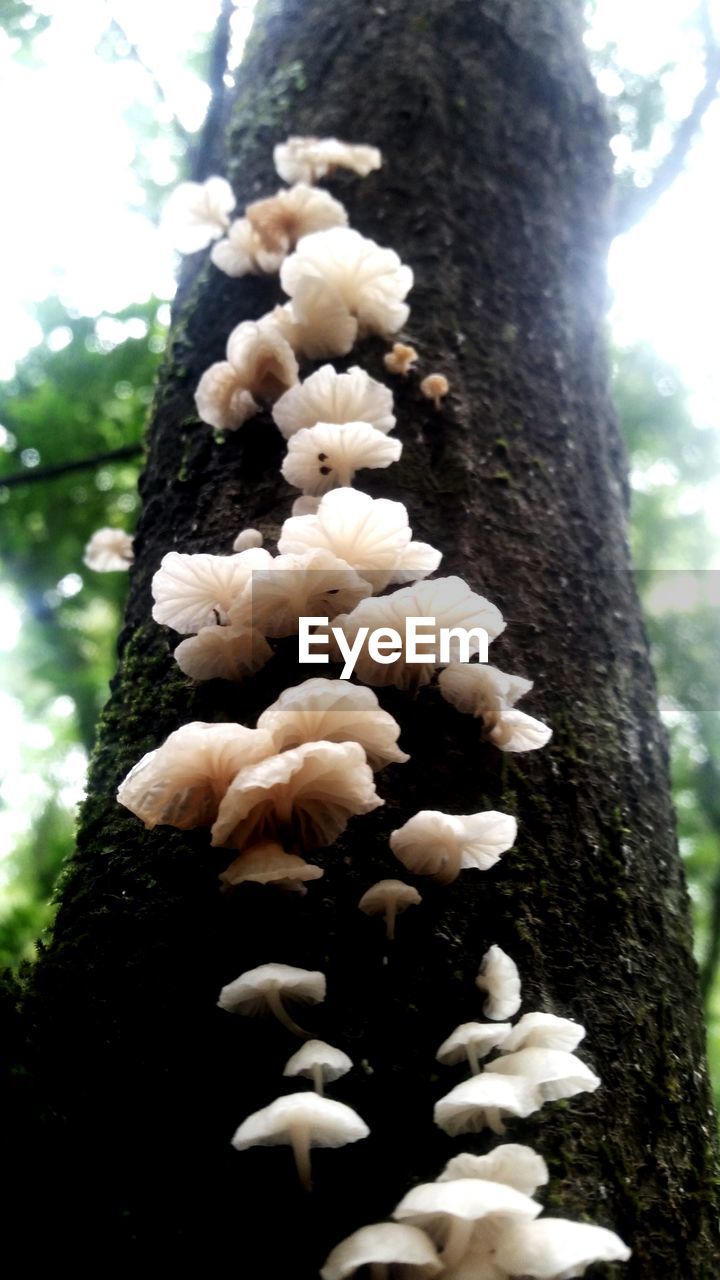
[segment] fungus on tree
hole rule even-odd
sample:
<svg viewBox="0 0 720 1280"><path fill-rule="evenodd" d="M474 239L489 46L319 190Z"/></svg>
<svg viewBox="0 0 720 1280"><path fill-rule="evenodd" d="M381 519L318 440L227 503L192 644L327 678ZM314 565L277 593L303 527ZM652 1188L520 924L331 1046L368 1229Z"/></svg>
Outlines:
<svg viewBox="0 0 720 1280"><path fill-rule="evenodd" d="M399 460L402 452L401 442L384 434L365 422L358 421L346 424L332 424L321 422L310 428L301 429L290 438L287 453L281 468L284 477L288 483L313 496L322 495L335 487L352 485L356 471L366 468L385 468Z"/></svg>
<svg viewBox="0 0 720 1280"><path fill-rule="evenodd" d="M377 697L370 689L352 685L345 681L315 677L284 690L275 702L260 715L256 726L271 736L276 751L281 751L313 741L356 742L365 750L368 764L377 772L391 763L405 763L410 757L397 746L400 727L394 718L380 707Z"/></svg>
<svg viewBox="0 0 720 1280"><path fill-rule="evenodd" d="M527 1048L508 1054L503 1054L488 1068L494 1073L522 1078L530 1083L538 1092L543 1101L553 1101L573 1097L582 1092L594 1092L602 1082L586 1064L573 1054L560 1050L536 1048Z"/></svg>
<svg viewBox="0 0 720 1280"><path fill-rule="evenodd" d="M529 1196L533 1196L540 1187L546 1185L549 1179L549 1172L545 1160L531 1148L525 1145L504 1142L485 1155L479 1156L468 1153L461 1153L450 1159L436 1181L441 1181L477 1177L511 1186Z"/></svg>
<svg viewBox="0 0 720 1280"><path fill-rule="evenodd" d="M320 1040L314 1039L307 1041L285 1064L283 1074L288 1077L303 1076L312 1080L316 1093L322 1097L325 1083L334 1081L344 1075L352 1069L353 1063L349 1056L342 1051Z"/></svg>
<svg viewBox="0 0 720 1280"><path fill-rule="evenodd" d="M353 607L370 594L370 584L348 563L324 547L316 547L297 554L282 554L273 558L248 577L229 614L232 625L256 628L265 636L277 638L298 633L300 617L323 617L334 618L336 614Z"/></svg>
<svg viewBox="0 0 720 1280"><path fill-rule="evenodd" d="M154 620L185 635L198 633L202 628L228 622L231 608L254 571L267 567L272 563L272 556L262 548L252 548L232 555L220 556L207 553L183 553L172 551L165 554L152 580L153 607L152 614Z"/></svg>
<svg viewBox="0 0 720 1280"><path fill-rule="evenodd" d="M94 531L84 550L83 561L88 568L97 572L127 571L134 558L132 537L126 531L116 528L105 527Z"/></svg>
<svg viewBox="0 0 720 1280"><path fill-rule="evenodd" d="M469 815L453 815L431 810L421 810L410 818L404 825L391 833L389 841L393 853L408 870L416 874L433 876L439 883L448 884L455 880L462 869L488 870L498 862L500 858L514 843L517 832L517 820L510 815L491 810Z"/></svg>
<svg viewBox="0 0 720 1280"><path fill-rule="evenodd" d="M290 388L274 405L272 412L275 423L286 439L304 428L311 428L320 422L340 424L362 421L387 434L396 426L396 419L393 413L393 398L391 390L357 365L340 374L329 364L325 364L302 382Z"/></svg>
<svg viewBox="0 0 720 1280"><path fill-rule="evenodd" d="M387 1280L390 1275L400 1280L431 1280L441 1272L443 1267L433 1243L427 1234L417 1227L405 1223L383 1222L362 1227L344 1240L333 1249L320 1271L321 1280L345 1280L363 1267L369 1267L372 1280Z"/></svg>
<svg viewBox="0 0 720 1280"><path fill-rule="evenodd" d="M441 1249L441 1260L445 1269L449 1271L458 1264L471 1245L475 1234L479 1228L505 1227L511 1221L531 1221L541 1213L541 1206L529 1197L509 1186L494 1181L473 1178L421 1184L411 1189L393 1211L393 1218L417 1226L426 1231Z"/></svg>
<svg viewBox="0 0 720 1280"><path fill-rule="evenodd" d="M389 940L394 940L396 917L413 905L419 905L422 900L420 893L412 886L398 880L389 879L376 882L363 894L358 903L359 909L367 915L381 914L385 917L386 935Z"/></svg>
<svg viewBox="0 0 720 1280"><path fill-rule="evenodd" d="M265 841L242 852L218 877L226 888L236 887L246 883L268 884L281 889L305 893L305 883L321 878L324 873L320 867L308 863L299 855L287 853L277 842Z"/></svg>
<svg viewBox="0 0 720 1280"><path fill-rule="evenodd" d="M383 362L389 372L405 377L418 359L418 353L412 346L401 343L395 343L391 351L384 355Z"/></svg>
<svg viewBox="0 0 720 1280"><path fill-rule="evenodd" d="M217 679L239 682L256 673L272 658L274 652L258 629L242 626L216 626L202 627L198 633L182 641L174 650L174 659L185 675L198 682Z"/></svg>
<svg viewBox="0 0 720 1280"><path fill-rule="evenodd" d="M223 235L229 223L229 216L235 207L236 201L231 187L225 178L214 175L201 182L182 182L173 191L164 206L161 225L176 249L183 254L194 253L205 248L214 240Z"/></svg>
<svg viewBox="0 0 720 1280"><path fill-rule="evenodd" d="M443 1131L451 1136L469 1132L476 1132L487 1127L500 1136L505 1133L504 1118L525 1118L542 1107L542 1100L537 1089L525 1077L499 1074L487 1070L459 1084L434 1105L434 1121Z"/></svg>
<svg viewBox="0 0 720 1280"><path fill-rule="evenodd" d="M118 788L117 799L151 829L158 824L168 824L184 830L212 824L216 818L220 804L232 779L247 766L271 754L274 750L272 738L263 731L236 724L218 724L191 722L172 732L162 745L146 754L131 770Z"/></svg>
<svg viewBox="0 0 720 1280"><path fill-rule="evenodd" d="M441 1045L436 1054L437 1060L446 1065L454 1065L465 1059L469 1063L472 1073L476 1076L480 1071L479 1060L503 1044L511 1030L511 1024L507 1023L484 1024L475 1022L467 1022L459 1025Z"/></svg>
<svg viewBox="0 0 720 1280"><path fill-rule="evenodd" d="M382 164L381 152L375 146L345 143L334 137L320 138L309 136L290 136L285 142L274 146L273 159L276 170L283 181L290 183L302 182L313 183L331 173L337 168L345 168L363 177L380 168Z"/></svg>
<svg viewBox="0 0 720 1280"><path fill-rule="evenodd" d="M441 374L435 373L429 375L422 380L420 384L420 391L426 398L432 400L435 408L439 410L442 399L446 397L449 391L449 383L446 377Z"/></svg>
<svg viewBox="0 0 720 1280"><path fill-rule="evenodd" d="M358 337L370 334L389 335L395 333L405 324L409 315L409 308L404 300L413 285L413 273L409 266L403 264L395 251L380 246L374 241L347 227L337 227L302 237L293 254L284 259L280 274L281 287L295 301L300 280L314 276L333 288L342 299L348 311L358 321Z"/></svg>
<svg viewBox="0 0 720 1280"><path fill-rule="evenodd" d="M203 421L216 428L234 430L259 411L259 402L271 404L298 379L298 365L293 349L271 318L264 318L259 321L243 321L232 330L226 343L226 360L212 364L203 374L196 389L195 397L198 414Z"/></svg>
<svg viewBox="0 0 720 1280"><path fill-rule="evenodd" d="M511 1277L527 1277L531 1280L566 1280L584 1275L587 1267L599 1262L625 1262L631 1257L631 1251L613 1231L595 1225L554 1218L540 1218L535 1222L513 1223L498 1241L496 1256L497 1265Z"/></svg>
<svg viewBox="0 0 720 1280"><path fill-rule="evenodd" d="M247 216L233 221L228 228L225 236L213 245L210 254L211 260L216 267L232 278L240 278L248 274L271 273L277 272L285 254L268 250Z"/></svg>
<svg viewBox="0 0 720 1280"><path fill-rule="evenodd" d="M370 812L384 803L375 791L373 775L361 746L353 742L312 742L264 759L257 765L242 769L234 778L223 797L212 831L212 845L242 849L251 842L285 835L303 847L328 846L344 831L350 817Z"/></svg>
<svg viewBox="0 0 720 1280"><path fill-rule="evenodd" d="M368 1137L369 1128L357 1113L347 1105L321 1096L313 1092L302 1092L278 1098L273 1103L248 1117L238 1128L232 1140L232 1146L241 1151L254 1146L291 1145L300 1182L306 1191L312 1190L312 1178L310 1152L312 1147L325 1147L336 1148Z"/></svg>
<svg viewBox="0 0 720 1280"><path fill-rule="evenodd" d="M514 961L498 945L492 945L482 958L480 970L475 980L477 988L487 993L487 999L483 1007L484 1016L500 1022L514 1017L521 1005L521 983L518 969Z"/></svg>
<svg viewBox="0 0 720 1280"><path fill-rule="evenodd" d="M262 533L258 530L253 528L246 528L238 533L233 543L233 551L237 553L253 548L261 548L264 540Z"/></svg>
<svg viewBox="0 0 720 1280"><path fill-rule="evenodd" d="M246 216L264 248L269 252L284 256L306 235L338 226L346 226L348 221L347 212L342 204L328 193L300 181L289 189L281 189L273 196L254 201L246 207Z"/></svg>
<svg viewBox="0 0 720 1280"><path fill-rule="evenodd" d="M440 693L457 711L482 718L487 738L502 750L516 752L539 749L547 743L552 735L552 729L543 722L517 710L513 704L533 688L533 682L521 677L511 675L489 665L483 664L452 662L439 676Z"/></svg>
<svg viewBox="0 0 720 1280"><path fill-rule="evenodd" d="M326 994L326 977L321 971L311 971L279 963L267 963L244 973L221 989L217 1002L218 1007L228 1012L249 1016L270 1012L293 1034L304 1039L311 1037L291 1017L286 1010L284 1001L314 1004L323 1002Z"/></svg>
<svg viewBox="0 0 720 1280"><path fill-rule="evenodd" d="M512 1030L503 1047L503 1052L508 1053L527 1048L542 1048L563 1050L571 1054L584 1038L586 1033L584 1026L572 1020L543 1012L531 1012L523 1015Z"/></svg>
<svg viewBox="0 0 720 1280"><path fill-rule="evenodd" d="M340 292L325 279L310 275L299 277L291 302L278 305L262 319L264 324L274 326L277 332L297 355L312 360L325 359L348 354L354 345L358 331L358 322L349 310Z"/></svg>

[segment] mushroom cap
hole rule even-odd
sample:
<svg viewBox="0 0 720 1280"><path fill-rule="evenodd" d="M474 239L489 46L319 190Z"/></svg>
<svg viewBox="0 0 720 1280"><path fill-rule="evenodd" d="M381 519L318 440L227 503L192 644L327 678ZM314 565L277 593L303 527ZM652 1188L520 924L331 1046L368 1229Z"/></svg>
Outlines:
<svg viewBox="0 0 720 1280"><path fill-rule="evenodd" d="M229 865L219 878L225 885L238 885L248 882L264 884L276 884L281 887L300 886L305 882L321 878L324 873L320 867L306 863L300 856L289 854L276 843L268 841L252 847L244 852Z"/></svg>
<svg viewBox="0 0 720 1280"><path fill-rule="evenodd" d="M504 712L501 718L491 730L488 737L500 749L507 752L521 752L540 749L545 746L552 736L552 728L544 722L514 708L511 708Z"/></svg>
<svg viewBox="0 0 720 1280"><path fill-rule="evenodd" d="M397 332L407 321L410 309L403 301L413 284L413 271L401 262L397 254L348 227L335 227L305 236L299 241L295 252L284 260L280 276L282 288L292 299L296 294L299 282L306 276L319 278L337 290L349 312L357 318L359 336L375 333L387 335Z"/></svg>
<svg viewBox="0 0 720 1280"><path fill-rule="evenodd" d="M240 375L226 360L214 363L205 370L198 383L194 397L198 416L206 424L220 430L233 431L238 429L250 418L259 412L259 407Z"/></svg>
<svg viewBox="0 0 720 1280"><path fill-rule="evenodd" d="M407 511L403 504L386 499L375 499L354 488L333 489L323 496L315 514L289 518L284 522L278 544L280 553L300 554L318 546L328 550L354 568L377 590L383 589L388 583L433 572L440 562L441 554L423 544L412 543Z"/></svg>
<svg viewBox="0 0 720 1280"><path fill-rule="evenodd" d="M236 371L243 384L254 397L273 403L286 389L298 382L298 365L293 349L274 324L261 317L261 321L242 321L233 329L228 337L226 351L227 361Z"/></svg>
<svg viewBox="0 0 720 1280"><path fill-rule="evenodd" d="M250 273L273 272L278 270L284 254L280 253L273 254L267 251L261 239L247 217L233 220L224 237L213 245L210 255L212 263L220 270L231 277L238 278Z"/></svg>
<svg viewBox="0 0 720 1280"><path fill-rule="evenodd" d="M219 1007L229 1012L252 1016L263 1011L267 1005L267 993L272 990L293 1001L314 1004L324 1001L326 993L326 977L321 971L310 971L279 963L268 963L246 972L222 988L217 1002Z"/></svg>
<svg viewBox="0 0 720 1280"><path fill-rule="evenodd" d="M323 740L332 742L355 741L365 750L369 766L376 772L390 763L405 763L410 757L396 746L400 728L392 716L381 708L376 695L369 689L350 684L346 681L317 677L283 691L275 702L260 715L257 726L272 737L277 752L309 742Z"/></svg>
<svg viewBox="0 0 720 1280"><path fill-rule="evenodd" d="M468 1132L476 1132L487 1126L487 1111L496 1111L501 1115L524 1118L540 1108L543 1100L538 1089L525 1077L499 1074L485 1070L482 1074L474 1076L458 1085L436 1103L434 1110L435 1123L450 1136Z"/></svg>
<svg viewBox="0 0 720 1280"><path fill-rule="evenodd" d="M460 712L482 717L492 725L500 715L533 688L533 682L521 677L510 675L491 665L487 664L453 662L446 667L439 679L442 696Z"/></svg>
<svg viewBox="0 0 720 1280"><path fill-rule="evenodd" d="M187 181L177 185L166 202L162 214L162 227L169 235L175 248L183 254L196 252L204 248L214 239L222 235L229 222L229 215L235 207L235 197L231 187L225 178L213 174L202 183Z"/></svg>
<svg viewBox="0 0 720 1280"><path fill-rule="evenodd" d="M373 776L362 748L356 743L313 742L263 759L259 765L243 769L236 775L223 797L212 832L212 844L241 849L250 842L273 836L279 829L290 829L305 847L330 845L344 830L350 817L370 812L384 803L375 792Z"/></svg>
<svg viewBox="0 0 720 1280"><path fill-rule="evenodd" d="M97 530L93 533L84 550L83 561L89 569L98 572L127 571L133 559L133 539L126 531L117 528L105 527Z"/></svg>
<svg viewBox="0 0 720 1280"><path fill-rule="evenodd" d="M418 874L434 875L441 883L449 883L457 877L461 869L488 870L497 863L503 853L513 845L517 832L517 822L514 817L493 810L470 815L450 815L437 811L423 810L414 815L404 826L391 833L390 846L397 857L408 869Z"/></svg>
<svg viewBox="0 0 720 1280"><path fill-rule="evenodd" d="M233 547L233 552L239 552L253 548L262 546L264 540L263 535L260 531L254 528L247 528L240 531L234 540Z"/></svg>
<svg viewBox="0 0 720 1280"><path fill-rule="evenodd" d="M476 1177L505 1184L531 1197L539 1187L548 1183L549 1175L545 1160L531 1148L522 1144L504 1143L482 1156L462 1152L449 1160L437 1181Z"/></svg>
<svg viewBox="0 0 720 1280"><path fill-rule="evenodd" d="M300 277L291 302L277 307L264 320L273 323L279 333L296 354L312 360L326 359L348 354L357 338L358 322L350 312L340 292L323 278L308 275Z"/></svg>
<svg viewBox="0 0 720 1280"><path fill-rule="evenodd" d="M582 1092L594 1092L601 1082L588 1066L573 1054L558 1050L535 1048L527 1048L499 1057L492 1065L492 1071L503 1075L522 1078L535 1087L544 1101L552 1101L572 1097Z"/></svg>
<svg viewBox="0 0 720 1280"><path fill-rule="evenodd" d="M311 1090L280 1097L266 1107L248 1116L238 1128L232 1140L232 1145L239 1151L256 1145L269 1146L291 1143L293 1131L300 1127L307 1131L310 1147L338 1147L355 1142L368 1136L369 1128L357 1113L347 1105L321 1096Z"/></svg>
<svg viewBox="0 0 720 1280"><path fill-rule="evenodd" d="M421 1184L411 1189L393 1211L392 1218L410 1221L428 1231L433 1238L440 1237L441 1242L447 1233L448 1219L476 1222L490 1217L532 1221L541 1212L542 1206L524 1194L505 1184L476 1177L449 1181Z"/></svg>
<svg viewBox="0 0 720 1280"><path fill-rule="evenodd" d="M197 634L186 638L175 649L174 658L183 673L195 681L221 679L239 682L260 670L273 657L273 650L259 631L250 627L220 626L202 627Z"/></svg>
<svg viewBox="0 0 720 1280"><path fill-rule="evenodd" d="M570 1019L543 1012L531 1012L523 1015L512 1030L503 1046L503 1052L508 1053L527 1048L541 1048L562 1050L572 1054L586 1035L585 1027Z"/></svg>
<svg viewBox="0 0 720 1280"><path fill-rule="evenodd" d="M316 137L290 136L284 143L275 145L273 152L273 161L280 177L287 182L313 182L323 177L337 167L347 168L363 177L382 166L381 152L375 147L362 144L350 144L333 137L321 139Z"/></svg>
<svg viewBox="0 0 720 1280"><path fill-rule="evenodd" d="M289 389L275 404L272 411L274 420L286 440L303 428L312 428L319 422L341 424L363 421L387 435L397 423L393 411L393 396L391 390L382 383L370 377L364 369L354 366L344 373L338 373L331 364L325 364L301 383Z"/></svg>
<svg viewBox="0 0 720 1280"><path fill-rule="evenodd" d="M391 373L407 374L412 366L418 359L418 353L411 345L395 342L391 351L385 354L383 358L384 365Z"/></svg>
<svg viewBox="0 0 720 1280"><path fill-rule="evenodd" d="M443 375L436 372L425 377L420 384L420 390L422 394L428 398L434 399L446 396L449 390L449 384L448 379Z"/></svg>
<svg viewBox="0 0 720 1280"><path fill-rule="evenodd" d="M353 1063L349 1056L342 1051L320 1040L310 1039L286 1062L283 1072L284 1076L304 1076L312 1078L315 1069L320 1067L325 1081L334 1081L351 1070Z"/></svg>
<svg viewBox="0 0 720 1280"><path fill-rule="evenodd" d="M512 1029L509 1023L484 1024L475 1022L469 1022L459 1025L441 1045L436 1054L437 1060L450 1066L465 1060L467 1047L471 1045L479 1057L483 1057L499 1046L503 1045Z"/></svg>
<svg viewBox="0 0 720 1280"><path fill-rule="evenodd" d="M162 745L143 756L119 786L117 800L143 821L149 830L158 824L168 824L183 830L210 825L215 821L221 801L231 781L244 767L271 754L274 747L270 735L261 730L252 730L242 725L191 722L170 734Z"/></svg>
<svg viewBox="0 0 720 1280"><path fill-rule="evenodd" d="M230 611L253 572L267 568L273 559L264 548L253 548L226 557L204 553L193 554L170 552L165 555L152 580L152 592L154 600L152 615L156 622L169 626L184 635L195 634L205 627L228 621Z"/></svg>
<svg viewBox="0 0 720 1280"><path fill-rule="evenodd" d="M283 256L302 236L334 226L347 225L348 217L345 207L328 192L301 182L288 189L281 189L273 196L253 202L246 207L246 216L265 249Z"/></svg>
<svg viewBox="0 0 720 1280"><path fill-rule="evenodd" d="M352 485L356 471L365 468L385 468L398 460L402 452L402 444L396 437L389 437L366 422L357 421L345 424L318 422L314 427L301 429L291 437L281 471L288 483L311 495L322 495L335 487Z"/></svg>
<svg viewBox="0 0 720 1280"><path fill-rule="evenodd" d="M418 905L422 900L420 893L412 886L398 880L388 879L376 882L363 894L358 903L359 909L368 915L372 915L385 913L390 905L394 905L396 912L400 914L412 905Z"/></svg>
<svg viewBox="0 0 720 1280"><path fill-rule="evenodd" d="M307 515L316 513L320 502L320 497L302 494L293 501L291 509L291 515L296 516Z"/></svg>
<svg viewBox="0 0 720 1280"><path fill-rule="evenodd" d="M514 1017L521 1005L521 982L516 964L498 945L492 945L482 959L480 970L475 980L477 988L488 993L488 998L483 1007L483 1011L488 1018L501 1021Z"/></svg>
<svg viewBox="0 0 720 1280"><path fill-rule="evenodd" d="M334 617L336 613L353 607L370 593L370 585L348 564L326 549L316 548L300 554L279 555L248 578L229 615L233 625L253 628L272 638L298 633L300 617L325 616Z"/></svg>
<svg viewBox="0 0 720 1280"><path fill-rule="evenodd" d="M496 1261L511 1276L531 1277L535 1280L566 1280L583 1275L587 1267L596 1262L628 1261L632 1252L615 1233L602 1227L555 1218L541 1218L537 1222L513 1223L498 1242Z"/></svg>
<svg viewBox="0 0 720 1280"><path fill-rule="evenodd" d="M392 1267L405 1280L430 1280L442 1270L442 1264L429 1237L419 1228L406 1224L384 1222L366 1226L353 1233L332 1250L320 1272L321 1280L344 1280L362 1267L374 1263Z"/></svg>

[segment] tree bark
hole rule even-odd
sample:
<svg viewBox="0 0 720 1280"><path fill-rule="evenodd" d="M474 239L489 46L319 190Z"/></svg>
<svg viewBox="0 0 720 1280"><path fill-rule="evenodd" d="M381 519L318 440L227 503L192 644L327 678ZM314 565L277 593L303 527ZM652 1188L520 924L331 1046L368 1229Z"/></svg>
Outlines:
<svg viewBox="0 0 720 1280"><path fill-rule="evenodd" d="M668 788L667 754L625 540L626 466L609 397L603 325L610 175L604 115L582 53L579 7L567 0L427 0L420 6L407 0L266 0L259 8L227 133L227 169L242 203L276 189L271 147L291 132L328 134L381 146L386 164L378 175L328 184L348 207L353 227L396 249L417 274L407 335L421 353L422 373L444 371L452 389L440 412L420 396L416 377L393 380L404 458L389 471L363 473L362 489L406 502L415 536L444 550L442 572L458 573L500 605L510 623L491 660L537 681L526 709L551 721L555 737L545 751L513 758L483 743L477 722L457 714L431 689L413 699L383 691L380 701L399 719L410 763L378 775L385 806L316 856L326 875L302 900L249 886L231 897L218 893L217 876L227 861L202 832L146 831L114 801L118 782L143 753L189 719L250 722L286 686L319 671L295 666L292 647L245 686L190 686L172 662L170 634L151 621L150 579L166 550L229 552L237 530L251 524L274 540L293 497L278 474L283 442L265 413L219 444L195 416L192 392L235 324L269 310L279 296L273 279L228 280L203 258L186 269L153 412L130 598L112 696L101 723L75 857L65 875L54 938L27 980L23 1018L30 1037L19 1096L39 1117L25 1133L34 1168L41 1159L56 1204L54 1247L161 1253L167 1264L198 1254L246 1276L315 1277L329 1249L353 1229L386 1217L412 1183L434 1178L451 1154L493 1146L484 1135L449 1140L432 1123L432 1105L461 1075L434 1062L437 1047L455 1025L481 1015L474 977L485 948L497 942L518 962L526 1009L545 1009L580 1019L589 1032L581 1055L602 1075L603 1087L515 1124L511 1140L533 1144L550 1162L549 1212L611 1225L635 1250L623 1277L701 1279L715 1274L714 1132L688 911ZM315 1033L350 1052L356 1069L330 1090L367 1119L370 1139L313 1157L316 1190L300 1192L288 1149L234 1153L229 1141L239 1121L283 1092L282 1066L293 1049L283 1028L217 1010L217 990L244 970L274 959L327 973L328 1001L305 1015ZM518 844L490 875L464 874L449 888L418 882L424 904L403 916L386 964L382 925L357 911L357 900L372 881L397 874L386 836L420 807L463 813L494 807L519 816ZM368 339L348 357L382 379L385 343ZM64 1172L71 1157L81 1172L68 1194Z"/></svg>

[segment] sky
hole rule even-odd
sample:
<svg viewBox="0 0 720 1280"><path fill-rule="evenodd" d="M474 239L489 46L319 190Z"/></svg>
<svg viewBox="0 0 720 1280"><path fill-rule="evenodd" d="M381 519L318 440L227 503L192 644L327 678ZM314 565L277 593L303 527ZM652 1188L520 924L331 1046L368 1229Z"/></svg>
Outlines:
<svg viewBox="0 0 720 1280"><path fill-rule="evenodd" d="M176 257L145 209L145 195L132 169L134 139L127 115L140 106L169 122L174 114L189 131L200 127L209 97L205 84L182 65L188 46L202 47L213 28L220 2L210 0L39 0L35 8L53 16L49 29L36 39L37 67L15 60L10 40L0 32L0 173L12 176L3 194L0 248L0 378L10 376L15 363L43 336L32 314L33 305L54 292L77 314L99 315L151 297L172 298ZM690 394L694 419L720 431L720 362L718 355L717 300L720 296L720 256L716 250L720 225L720 103L709 111L684 173L643 222L613 245L609 265L613 335L621 344L646 339L677 369ZM679 64L664 80L670 121L684 117L702 80L701 50L688 22L696 5L688 0L597 0L587 44L595 50L614 40L619 64L629 72L646 76L670 62ZM22 770L22 748L39 743L44 727L26 722L15 699L0 693L0 717L13 731L0 736L0 776L16 803L0 816L0 838L17 834L38 797L28 793ZM151 74L135 58L108 63L94 52L111 16L120 24ZM160 138L146 156L154 181L170 190L179 177L170 147ZM0 592L0 642L6 649L18 642L22 622L16 603ZM69 753L62 784L68 805L81 794L85 759L76 751ZM251 19L253 0L240 0L236 16L231 64L238 65ZM705 497L720 549L720 478L709 483ZM623 138L611 142L618 169L629 163ZM611 100L622 86L607 72L599 83ZM720 31L720 0L714 0L714 16ZM69 709L60 705L52 712L61 721ZM658 136L658 155L669 138Z"/></svg>

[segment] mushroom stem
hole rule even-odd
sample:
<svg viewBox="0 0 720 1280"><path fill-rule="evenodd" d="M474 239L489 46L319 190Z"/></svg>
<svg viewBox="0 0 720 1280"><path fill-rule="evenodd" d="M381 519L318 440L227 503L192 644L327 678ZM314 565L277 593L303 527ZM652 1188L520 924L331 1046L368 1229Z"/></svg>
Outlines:
<svg viewBox="0 0 720 1280"><path fill-rule="evenodd" d="M441 1255L441 1259L446 1269L450 1270L457 1265L469 1247L473 1232L474 1223L458 1218L453 1218L447 1238Z"/></svg>
<svg viewBox="0 0 720 1280"><path fill-rule="evenodd" d="M321 1063L316 1063L312 1069L312 1076L315 1090L319 1096L324 1096L324 1086L323 1069Z"/></svg>
<svg viewBox="0 0 720 1280"><path fill-rule="evenodd" d="M310 1152L309 1129L308 1125L294 1125L291 1131L291 1143L296 1167L301 1185L305 1191L309 1192L313 1190Z"/></svg>
<svg viewBox="0 0 720 1280"><path fill-rule="evenodd" d="M469 1064L473 1075L478 1075L480 1072L480 1066L476 1047L471 1043L466 1044L466 1052Z"/></svg>
<svg viewBox="0 0 720 1280"><path fill-rule="evenodd" d="M310 1039L310 1034L300 1027L289 1015L283 1004L277 987L268 987L267 994L268 1006L279 1021L293 1034L303 1039Z"/></svg>
<svg viewBox="0 0 720 1280"><path fill-rule="evenodd" d="M388 1280L389 1269L387 1264L379 1262L371 1262L369 1270L370 1280Z"/></svg>
<svg viewBox="0 0 720 1280"><path fill-rule="evenodd" d="M386 936L389 941L393 941L395 937L395 927L397 911L397 906L396 902L392 901L387 904L385 916L386 928Z"/></svg>
<svg viewBox="0 0 720 1280"><path fill-rule="evenodd" d="M506 1133L506 1127L501 1118L500 1108L488 1107L486 1113L487 1126L495 1133L501 1136Z"/></svg>

